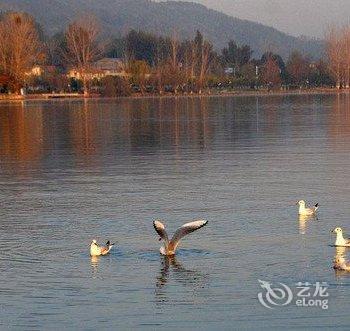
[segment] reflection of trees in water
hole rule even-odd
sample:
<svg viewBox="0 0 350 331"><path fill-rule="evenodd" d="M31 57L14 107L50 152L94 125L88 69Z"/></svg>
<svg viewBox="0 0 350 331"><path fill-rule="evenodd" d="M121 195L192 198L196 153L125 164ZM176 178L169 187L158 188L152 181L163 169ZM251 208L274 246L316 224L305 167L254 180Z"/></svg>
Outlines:
<svg viewBox="0 0 350 331"><path fill-rule="evenodd" d="M74 155L77 160L81 159L83 162L94 163L99 159L94 157L109 150L113 150L115 146L123 146L123 148L130 145L130 103L121 103L120 108L113 104L109 103L104 104L98 101L84 100L82 104L80 103L74 107L69 112L69 141Z"/></svg>
<svg viewBox="0 0 350 331"><path fill-rule="evenodd" d="M348 151L350 148L349 140L350 128L350 96L347 92L346 94L339 94L335 95L332 99L331 105L332 109L326 113L328 117L327 120L328 124L327 127L328 133L331 138L330 141L332 145L332 148L339 149L342 151Z"/></svg>
<svg viewBox="0 0 350 331"><path fill-rule="evenodd" d="M23 161L26 162L35 162L39 161L43 153L43 145L44 127L43 110L40 104L34 107L27 107L26 102L24 102L7 105L1 105L0 118L0 155L18 161L20 161L10 165L12 167L20 167Z"/></svg>
<svg viewBox="0 0 350 331"><path fill-rule="evenodd" d="M203 141L209 140L210 131L206 113L207 111L208 98L188 98L177 97L173 98L162 98L146 100L142 99L133 100L133 105L131 110L131 122L130 124L132 128L130 133L131 139L131 148L137 150L143 147L149 149L161 147L162 148L179 150L181 146L203 147Z"/></svg>
<svg viewBox="0 0 350 331"><path fill-rule="evenodd" d="M59 153L65 153L64 158L70 154L81 165L94 163L99 160L98 155L136 154L162 150L175 150L177 154L181 153L183 147L200 150L208 148L213 144L215 133L220 134L221 126L225 128L229 125L238 126L232 131L236 132L249 131L249 127L242 127L241 123L235 123L235 111L222 109L228 99L200 97L176 97L172 98L101 100L94 100L51 102L38 102L30 105L30 111L23 106L7 106L8 110L1 111L1 147L0 151L2 155L16 156L20 159L39 160L52 156L52 161L58 161L60 157ZM45 107L45 119L42 111Z"/></svg>
<svg viewBox="0 0 350 331"><path fill-rule="evenodd" d="M88 103L88 100L83 100L82 106L69 112L69 128L71 140L71 145L73 149L76 156L84 156L93 155L96 153L98 141L97 130L98 112L95 112L92 106L94 104Z"/></svg>
<svg viewBox="0 0 350 331"><path fill-rule="evenodd" d="M221 126L238 125L234 132L248 129L241 127L241 123L235 124L235 112L225 110L218 113L216 109L218 100L222 103L224 99L201 97L178 97L174 98L126 99L109 101L99 100L68 101L47 103L39 102L31 105L30 111L24 106L6 106L2 106L1 119L1 155L16 156L20 159L39 159L44 157L44 146L46 156L55 153L55 160L63 150L58 147L64 147L66 153L70 151L76 160L87 161L94 161L94 156L108 152L112 154L141 152L144 150L161 149L181 151L183 146L198 149L209 148L214 140L215 131L220 130ZM42 110L45 106L45 120ZM225 105L219 104L219 108Z"/></svg>
<svg viewBox="0 0 350 331"><path fill-rule="evenodd" d="M176 258L175 256L171 257L164 256L162 259L162 263L159 275L156 277L155 294L156 302L161 303L168 302L171 295L170 291L167 291L167 285L173 285L175 282L175 286L179 285L183 288L180 290L191 293L191 300L193 300L196 293L196 291L204 287L208 284L208 276L198 271L186 269ZM184 300L187 298L183 298Z"/></svg>
<svg viewBox="0 0 350 331"><path fill-rule="evenodd" d="M305 116L298 116L289 108L296 107L301 109L316 104L315 97L307 96L291 97L275 96L277 97L259 98L244 97L238 98L212 97L173 97L134 99L66 101L60 102L34 102L28 107L24 105L2 105L0 128L0 154L7 156L30 161L43 159L47 156L52 156L53 161L58 160L61 153L70 153L80 165L94 163L99 160L98 155L135 155L172 151L180 155L185 147L194 150L209 149L216 140L225 143L239 142L245 144L256 144L256 139L271 141L271 134L282 138L299 127L304 127ZM321 116L330 116L330 131L332 135L346 134L350 123L350 108L344 109L350 105L350 96L324 97L325 102L333 101L336 111Z"/></svg>

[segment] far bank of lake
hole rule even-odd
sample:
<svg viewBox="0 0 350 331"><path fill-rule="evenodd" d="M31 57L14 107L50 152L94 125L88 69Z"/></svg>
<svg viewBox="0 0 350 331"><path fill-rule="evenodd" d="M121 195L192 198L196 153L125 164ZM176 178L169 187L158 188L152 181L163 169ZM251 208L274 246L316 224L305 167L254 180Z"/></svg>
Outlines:
<svg viewBox="0 0 350 331"><path fill-rule="evenodd" d="M91 94L87 97L82 94L74 93L62 93L30 94L23 96L24 95L8 94L0 94L0 102L19 101L35 100L72 99L117 99L121 98L126 99L153 98L170 98L177 97L175 98L198 97L237 97L256 96L297 95L306 95L329 94L348 94L350 91L346 89L326 88L316 88L312 89L284 90L247 90L223 91L207 91L203 93L181 94L163 93L165 94L138 94L136 93L130 96L105 97L97 94Z"/></svg>

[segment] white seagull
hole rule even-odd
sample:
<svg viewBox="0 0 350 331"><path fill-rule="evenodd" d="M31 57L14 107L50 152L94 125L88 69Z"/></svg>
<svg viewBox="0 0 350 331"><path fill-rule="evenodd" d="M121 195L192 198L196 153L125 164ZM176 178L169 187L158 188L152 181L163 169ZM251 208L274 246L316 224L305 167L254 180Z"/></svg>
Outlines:
<svg viewBox="0 0 350 331"><path fill-rule="evenodd" d="M330 232L337 234L336 235L336 239L335 246L350 247L350 239L345 239L343 236L343 232L342 228L338 227L337 227Z"/></svg>
<svg viewBox="0 0 350 331"><path fill-rule="evenodd" d="M153 221L153 225L160 238L159 240L164 240L164 246L160 247L160 252L162 255L171 256L175 255L176 249L180 241L184 236L197 230L201 228L206 225L209 221L202 220L198 220L185 224L178 229L176 231L170 241L169 241L167 233L163 224L159 221Z"/></svg>
<svg viewBox="0 0 350 331"><path fill-rule="evenodd" d="M304 200L300 200L296 203L299 205L299 215L307 216L311 216L316 214L316 212L318 209L318 203L315 204L313 208L306 207L306 202Z"/></svg>
<svg viewBox="0 0 350 331"><path fill-rule="evenodd" d="M103 246L98 245L97 241L94 239L91 244L90 247L90 255L93 256L103 256L108 254L114 245L115 244L111 244L108 240L105 247Z"/></svg>
<svg viewBox="0 0 350 331"><path fill-rule="evenodd" d="M333 263L333 267L335 270L339 270L350 271L350 266L346 261L344 257L338 257L334 259Z"/></svg>

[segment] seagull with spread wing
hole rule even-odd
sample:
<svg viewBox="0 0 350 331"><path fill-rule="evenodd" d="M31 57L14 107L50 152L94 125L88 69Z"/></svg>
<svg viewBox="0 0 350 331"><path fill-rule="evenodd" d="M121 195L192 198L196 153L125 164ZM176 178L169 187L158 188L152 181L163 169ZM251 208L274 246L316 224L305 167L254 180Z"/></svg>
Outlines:
<svg viewBox="0 0 350 331"><path fill-rule="evenodd" d="M178 229L177 229L170 241L165 228L165 227L161 221L153 221L153 225L156 231L160 237L160 240L164 240L164 245L160 249L160 253L163 255L170 256L174 255L177 247L181 239L185 236L205 226L209 222L204 220L199 220L184 224Z"/></svg>

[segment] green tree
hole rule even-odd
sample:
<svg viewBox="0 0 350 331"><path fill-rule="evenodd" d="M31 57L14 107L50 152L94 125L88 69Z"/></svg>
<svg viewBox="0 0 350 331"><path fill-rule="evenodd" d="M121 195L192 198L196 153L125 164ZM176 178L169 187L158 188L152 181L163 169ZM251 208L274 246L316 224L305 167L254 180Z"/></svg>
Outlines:
<svg viewBox="0 0 350 331"><path fill-rule="evenodd" d="M114 58L125 58L126 54L126 43L124 38L121 38L117 37L115 38L114 38L107 43L104 54L105 57Z"/></svg>
<svg viewBox="0 0 350 331"><path fill-rule="evenodd" d="M150 77L150 67L146 61L142 60L135 60L129 62L128 70L131 80L132 83L139 86L140 89L142 94L144 94L146 85L147 78Z"/></svg>
<svg viewBox="0 0 350 331"><path fill-rule="evenodd" d="M335 85L335 79L334 81L333 75L329 67L328 63L327 63L322 60L317 61L319 62L313 63L311 64L309 82L310 80L310 85L318 87Z"/></svg>
<svg viewBox="0 0 350 331"><path fill-rule="evenodd" d="M296 51L294 51L290 56L287 63L286 69L291 83L294 84L301 86L302 85L309 81L309 77L311 72L310 67L310 62L308 58L303 56L302 54Z"/></svg>
<svg viewBox="0 0 350 331"><path fill-rule="evenodd" d="M127 58L130 60L143 61L147 61L148 65L153 66L156 64L157 46L157 37L149 33L139 31L131 30L126 37L126 50Z"/></svg>
<svg viewBox="0 0 350 331"><path fill-rule="evenodd" d="M249 45L244 45L240 47L237 45L235 41L231 40L228 44L228 47L224 48L222 51L222 60L224 65L227 66L231 67L235 69L235 73L239 73L241 67L249 62L251 58L252 53L253 53Z"/></svg>

